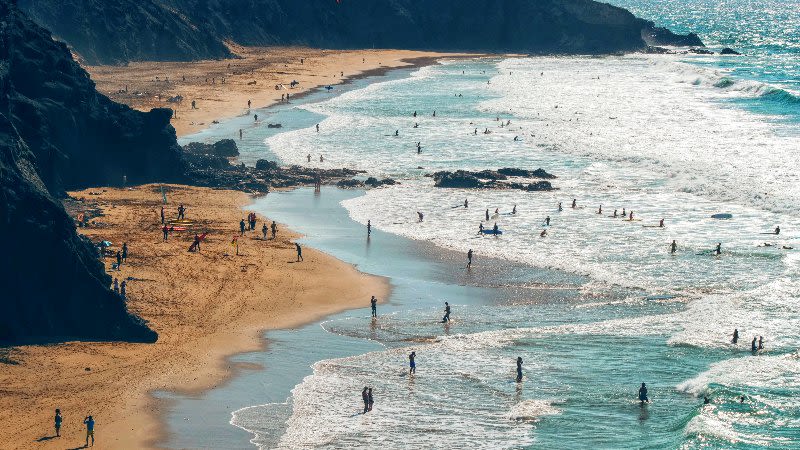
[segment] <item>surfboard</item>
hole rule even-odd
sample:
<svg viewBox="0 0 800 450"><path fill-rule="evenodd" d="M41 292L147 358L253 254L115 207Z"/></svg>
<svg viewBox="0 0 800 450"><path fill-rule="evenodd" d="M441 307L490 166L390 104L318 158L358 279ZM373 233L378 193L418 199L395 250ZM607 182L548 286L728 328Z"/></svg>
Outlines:
<svg viewBox="0 0 800 450"><path fill-rule="evenodd" d="M642 227L651 228L665 228L658 225L642 225Z"/></svg>
<svg viewBox="0 0 800 450"><path fill-rule="evenodd" d="M499 235L503 234L503 231L498 229L496 233L493 229L485 229L481 231L481 233L486 234L495 235L495 234Z"/></svg>
<svg viewBox="0 0 800 450"><path fill-rule="evenodd" d="M719 214L715 214L711 215L711 218L718 219L729 219L733 218L733 215L729 213L717 213Z"/></svg>

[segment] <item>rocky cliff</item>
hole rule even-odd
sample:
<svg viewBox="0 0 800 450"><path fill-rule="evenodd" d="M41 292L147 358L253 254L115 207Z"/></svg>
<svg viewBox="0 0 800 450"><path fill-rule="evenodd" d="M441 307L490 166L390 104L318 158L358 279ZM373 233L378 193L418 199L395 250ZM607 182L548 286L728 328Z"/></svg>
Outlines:
<svg viewBox="0 0 800 450"><path fill-rule="evenodd" d="M379 0L275 0L229 1L225 0L20 0L20 5L42 24L53 30L90 63L117 63L129 60L185 60L223 57L222 42L229 40L244 45L303 45L325 48L395 48L452 51L595 54L643 50L648 45L666 45L680 38L667 30L656 29L652 23L636 17L627 10L591 0Z"/></svg>
<svg viewBox="0 0 800 450"><path fill-rule="evenodd" d="M65 190L93 185L120 184L124 174L130 182L182 179L185 168L169 119L169 109L142 113L112 102L97 92L88 76L72 58L65 45L53 40L48 32L28 19L8 1L0 1L0 237L0 287L0 343L44 342L71 339L95 339L154 341L157 335L138 319L128 314L122 300L108 289L111 279L104 271L93 245L77 235L74 224L58 200Z"/></svg>

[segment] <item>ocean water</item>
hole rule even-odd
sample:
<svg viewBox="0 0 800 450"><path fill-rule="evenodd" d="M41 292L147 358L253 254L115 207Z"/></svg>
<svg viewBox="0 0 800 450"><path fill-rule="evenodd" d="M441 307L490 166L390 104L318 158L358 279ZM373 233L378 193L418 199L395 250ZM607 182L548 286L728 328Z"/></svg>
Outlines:
<svg viewBox="0 0 800 450"><path fill-rule="evenodd" d="M323 331L339 339L377 342L379 349L322 359L294 386L286 402L258 401L234 413L230 423L254 433L253 443L264 448L438 448L800 448L800 186L797 165L800 147L800 4L794 0L710 2L621 0L613 2L678 31L696 31L713 49L728 45L746 54L740 57L681 55L461 59L396 75L275 111L288 126L279 132L253 127L241 149L245 163L270 155L288 164L336 167L363 169L370 176L396 178L401 184L335 197L337 208L322 205L305 191L271 195L253 207L290 224L315 223L304 231L314 245L371 273L389 276L397 288L375 322L363 310L336 316L322 323ZM437 189L428 175L438 170L495 169L503 167L542 168L556 175L554 192ZM376 410L359 415L361 387L375 388ZM635 396L641 382L649 384L651 404L641 407ZM504 231L498 238L477 236L479 223ZM453 323L439 324L445 299L453 305ZM513 382L516 357L524 357L524 381ZM417 352L417 375L407 374L407 354ZM750 354L750 340L764 337L765 351ZM376 230L371 244L362 238L367 219ZM467 250L476 252L472 270L464 269ZM202 138L218 137L229 131L223 125ZM741 335L738 346L730 343L735 327ZM635 221L612 217L624 209ZM728 221L710 217L720 212L733 215ZM314 241L312 236L332 234L327 241ZM673 256L668 249L673 239L679 248ZM720 242L722 255L711 254Z"/></svg>

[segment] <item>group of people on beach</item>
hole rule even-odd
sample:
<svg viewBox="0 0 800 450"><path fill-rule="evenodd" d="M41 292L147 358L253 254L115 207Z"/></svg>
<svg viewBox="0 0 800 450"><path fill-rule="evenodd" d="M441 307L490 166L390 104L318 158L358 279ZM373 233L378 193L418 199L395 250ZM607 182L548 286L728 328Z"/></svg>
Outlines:
<svg viewBox="0 0 800 450"><path fill-rule="evenodd" d="M95 422L92 415L88 415L84 417L83 423L86 429L86 436L85 447L90 446L90 439L92 447L95 442L94 434ZM61 437L61 430L64 419L62 415L61 410L56 408L53 421L55 433L55 437Z"/></svg>

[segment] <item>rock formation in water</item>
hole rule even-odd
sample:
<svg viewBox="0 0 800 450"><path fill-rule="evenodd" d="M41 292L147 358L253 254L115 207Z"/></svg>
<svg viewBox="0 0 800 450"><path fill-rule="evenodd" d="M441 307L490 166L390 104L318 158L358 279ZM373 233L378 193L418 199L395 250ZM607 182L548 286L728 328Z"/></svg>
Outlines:
<svg viewBox="0 0 800 450"><path fill-rule="evenodd" d="M65 190L95 185L120 185L125 175L130 183L157 180L181 180L186 169L169 120L170 109L142 113L113 102L97 92L87 73L74 61L65 45L52 39L50 33L33 23L8 1L0 2L0 198L0 234L3 238L0 250L0 286L4 287L0 301L0 343L44 342L74 339L143 341L152 342L158 337L141 320L128 314L123 301L109 289L111 277L106 274L93 244L76 233L73 219L65 211L59 199Z"/></svg>
<svg viewBox="0 0 800 450"><path fill-rule="evenodd" d="M590 0L344 0L261 0L239 1L215 0L19 0L22 8L38 21L68 43L89 63L118 63L134 60L188 60L223 57L228 54L222 42L231 41L244 45L302 45L324 48L396 48L446 51L511 52L538 54L596 54L644 50L649 45L702 45L696 35L681 36L636 17L625 9Z"/></svg>

